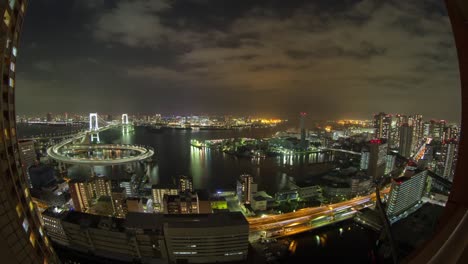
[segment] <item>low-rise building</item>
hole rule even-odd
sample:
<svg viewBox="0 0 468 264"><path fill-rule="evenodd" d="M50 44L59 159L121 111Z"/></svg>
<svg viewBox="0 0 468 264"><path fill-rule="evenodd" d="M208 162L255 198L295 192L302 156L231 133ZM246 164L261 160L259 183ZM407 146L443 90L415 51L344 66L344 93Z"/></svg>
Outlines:
<svg viewBox="0 0 468 264"><path fill-rule="evenodd" d="M256 196L252 199L251 206L254 211L262 211L267 209L267 199L264 197L260 196Z"/></svg>
<svg viewBox="0 0 468 264"><path fill-rule="evenodd" d="M126 219L94 215L75 211L71 211L61 216L54 216L54 222L48 226L61 224L62 229L52 229L54 235L49 237L55 242L69 241L69 244L61 244L75 251L115 260L142 263L206 263L239 262L247 260L248 246L249 225L242 213L238 212L233 213L223 212L212 214L185 214L171 215L128 212Z"/></svg>
<svg viewBox="0 0 468 264"><path fill-rule="evenodd" d="M163 199L164 209L164 213L169 214L199 214L199 201L197 193L193 192L185 192L178 195L165 195Z"/></svg>

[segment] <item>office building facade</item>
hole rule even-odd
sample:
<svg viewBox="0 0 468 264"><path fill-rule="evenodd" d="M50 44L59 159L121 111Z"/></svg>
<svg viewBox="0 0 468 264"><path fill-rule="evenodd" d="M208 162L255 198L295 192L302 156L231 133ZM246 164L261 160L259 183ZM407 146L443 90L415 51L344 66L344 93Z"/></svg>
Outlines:
<svg viewBox="0 0 468 264"><path fill-rule="evenodd" d="M383 139L374 139L369 141L368 145L369 149L369 158L368 169L367 171L369 176L374 179L380 179L385 174L386 160L388 145Z"/></svg>
<svg viewBox="0 0 468 264"><path fill-rule="evenodd" d="M41 223L28 189L28 184L22 166L16 130L15 93L16 60L19 52L18 50L25 11L28 4L28 0L9 0L0 2L0 13L3 18L0 24L0 36L1 40L0 51L2 57L0 68L2 79L0 86L2 97L0 105L2 113L0 117L0 127L1 135L0 152L1 156L0 169L2 176L0 180L0 233L0 247L6 255L1 256L11 263L45 263L56 262L56 258L47 238L41 230Z"/></svg>
<svg viewBox="0 0 468 264"><path fill-rule="evenodd" d="M35 148L34 141L32 140L19 140L18 143L20 150L20 157L22 164L23 170L26 177L27 185L28 183L29 188L33 188L32 183L29 172L29 167L36 164L37 156Z"/></svg>
<svg viewBox="0 0 468 264"><path fill-rule="evenodd" d="M244 174L240 176L240 178L237 183L237 195L240 203L249 204L251 203L253 196L257 191L257 185L253 180L253 176L248 174Z"/></svg>
<svg viewBox="0 0 468 264"><path fill-rule="evenodd" d="M409 125L407 122L400 127L400 133L399 150L399 154L406 158L410 157L413 151L413 138L414 140L413 133L414 127Z"/></svg>
<svg viewBox="0 0 468 264"><path fill-rule="evenodd" d="M404 176L398 178L392 179L391 189L390 194L388 200L387 213L390 217L394 217L399 215L403 213L415 205L420 201L423 196L425 190L427 178L427 170L419 171L415 167L410 170L407 168Z"/></svg>

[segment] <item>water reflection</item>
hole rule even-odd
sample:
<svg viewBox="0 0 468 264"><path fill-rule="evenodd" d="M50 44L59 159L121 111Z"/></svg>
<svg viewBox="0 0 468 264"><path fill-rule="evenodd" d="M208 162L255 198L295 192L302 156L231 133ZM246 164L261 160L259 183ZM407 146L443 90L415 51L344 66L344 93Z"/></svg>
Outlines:
<svg viewBox="0 0 468 264"><path fill-rule="evenodd" d="M213 191L217 189L234 189L240 174L247 173L253 175L255 180L259 185L259 190L263 190L272 195L278 190L286 188L290 178L297 180L306 179L311 173L315 174L316 167L324 167L320 163L329 159L329 155L325 153L312 153L304 155L289 155L282 157L257 157L251 158L239 157L207 148L192 147L189 142L193 139L201 141L220 138L258 138L269 137L277 131L270 129L266 129L235 131L197 131L193 133L186 131L166 131L157 133L136 126L133 130L125 130L121 128L110 129L100 133L100 141L104 144L134 144L150 146L156 150L151 165L137 163L129 165L97 168L98 172L117 180L122 181L130 179L135 174L149 179L148 184L172 183L172 177L183 174L193 177L195 189L207 189ZM84 170L71 166L71 175L90 177L90 169Z"/></svg>

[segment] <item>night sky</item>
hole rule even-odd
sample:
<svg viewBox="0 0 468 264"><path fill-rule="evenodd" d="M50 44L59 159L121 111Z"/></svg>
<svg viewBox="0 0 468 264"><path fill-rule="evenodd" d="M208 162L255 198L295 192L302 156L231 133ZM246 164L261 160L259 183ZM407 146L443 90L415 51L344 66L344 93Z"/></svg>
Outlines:
<svg viewBox="0 0 468 264"><path fill-rule="evenodd" d="M458 65L450 25L443 2L438 0L398 1L290 1L192 0L174 1L152 0L42 0L30 2L26 17L17 67L17 113L74 112L154 113L171 114L232 114L289 117L305 110L314 119L349 118L370 118L373 113L382 111L392 113L422 113L425 117L458 121L460 117L460 91Z"/></svg>

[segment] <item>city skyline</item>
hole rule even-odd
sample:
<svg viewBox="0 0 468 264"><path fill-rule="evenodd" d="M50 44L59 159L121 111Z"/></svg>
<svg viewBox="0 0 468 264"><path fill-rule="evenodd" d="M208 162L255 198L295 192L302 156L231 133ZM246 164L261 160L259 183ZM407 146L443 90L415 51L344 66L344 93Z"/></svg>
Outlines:
<svg viewBox="0 0 468 264"><path fill-rule="evenodd" d="M120 112L120 108L132 112L179 113L184 116L193 113L219 113L244 115L251 112L258 115L295 117L299 111L307 111L311 119L366 118L384 109L389 112L419 113L430 118L443 119L458 122L460 118L459 81L455 52L449 23L444 5L435 1L423 1L416 3L403 3L389 2L376 4L372 1L352 1L338 6L323 2L311 4L304 1L293 3L262 1L241 4L224 1L112 1L51 1L30 3L19 57L17 113L50 112L85 112L89 109L100 112Z"/></svg>

